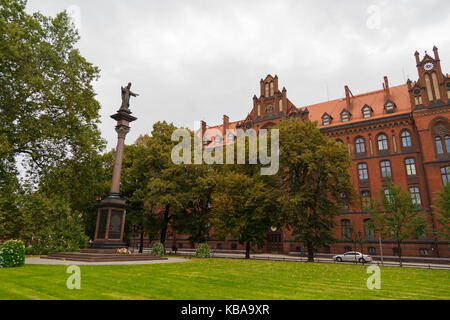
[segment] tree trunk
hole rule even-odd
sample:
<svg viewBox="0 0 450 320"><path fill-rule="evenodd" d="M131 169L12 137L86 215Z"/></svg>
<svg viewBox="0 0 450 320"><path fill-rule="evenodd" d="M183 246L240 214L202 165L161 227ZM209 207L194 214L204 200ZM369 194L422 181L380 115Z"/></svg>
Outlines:
<svg viewBox="0 0 450 320"><path fill-rule="evenodd" d="M246 248L245 259L250 259L250 248L251 250L250 242L246 242Z"/></svg>
<svg viewBox="0 0 450 320"><path fill-rule="evenodd" d="M169 215L170 205L166 205L164 212L162 229L161 230L161 235L160 240L161 244L163 244L165 249L165 244L168 227L169 219Z"/></svg>
<svg viewBox="0 0 450 320"><path fill-rule="evenodd" d="M306 241L306 243L308 254L308 262L314 262L314 249L312 243L310 241Z"/></svg>
<svg viewBox="0 0 450 320"><path fill-rule="evenodd" d="M141 253L143 253L144 239L144 233L143 230L140 234L140 242L139 253L143 254Z"/></svg>
<svg viewBox="0 0 450 320"><path fill-rule="evenodd" d="M401 247L401 243L398 239L397 243L397 247L398 249L399 259L400 267L402 267L402 256Z"/></svg>

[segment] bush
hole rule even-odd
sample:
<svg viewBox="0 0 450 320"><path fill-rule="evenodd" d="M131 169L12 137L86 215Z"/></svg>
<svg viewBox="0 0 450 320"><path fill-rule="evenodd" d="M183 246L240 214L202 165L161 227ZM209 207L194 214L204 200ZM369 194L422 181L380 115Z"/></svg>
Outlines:
<svg viewBox="0 0 450 320"><path fill-rule="evenodd" d="M197 248L195 256L199 258L210 258L210 250L207 244L206 243L203 243L199 244L198 248Z"/></svg>
<svg viewBox="0 0 450 320"><path fill-rule="evenodd" d="M25 259L25 247L23 242L18 240L10 240L5 243L0 249L0 268L7 267L16 267L24 265Z"/></svg>
<svg viewBox="0 0 450 320"><path fill-rule="evenodd" d="M152 247L151 254L158 256L163 256L165 254L165 250L164 245L158 242L155 242Z"/></svg>

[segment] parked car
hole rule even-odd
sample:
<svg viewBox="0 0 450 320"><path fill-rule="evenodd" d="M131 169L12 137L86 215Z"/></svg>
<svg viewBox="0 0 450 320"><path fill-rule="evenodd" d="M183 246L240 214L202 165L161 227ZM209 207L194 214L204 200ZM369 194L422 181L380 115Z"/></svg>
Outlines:
<svg viewBox="0 0 450 320"><path fill-rule="evenodd" d="M333 260L337 262L359 262L361 263L372 262L373 258L369 255L365 255L359 252L350 251L343 254L333 256Z"/></svg>

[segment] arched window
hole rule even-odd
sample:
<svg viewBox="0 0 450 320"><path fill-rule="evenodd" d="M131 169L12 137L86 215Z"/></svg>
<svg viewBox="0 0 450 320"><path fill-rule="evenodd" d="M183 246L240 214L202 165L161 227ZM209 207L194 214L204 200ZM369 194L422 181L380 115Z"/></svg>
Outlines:
<svg viewBox="0 0 450 320"><path fill-rule="evenodd" d="M267 82L265 85L265 97L269 97L269 85Z"/></svg>
<svg viewBox="0 0 450 320"><path fill-rule="evenodd" d="M360 181L367 181L368 179L368 168L366 163L359 163L358 166L358 176Z"/></svg>
<svg viewBox="0 0 450 320"><path fill-rule="evenodd" d="M366 151L365 145L365 141L362 137L358 137L355 141L356 153L360 153L358 154L365 153Z"/></svg>
<svg viewBox="0 0 450 320"><path fill-rule="evenodd" d="M435 139L436 150L437 154L441 155L442 154L444 153L442 141L442 138L440 136L436 136Z"/></svg>
<svg viewBox="0 0 450 320"><path fill-rule="evenodd" d="M450 183L450 166L446 166L441 168L441 175L444 186L445 185L448 183Z"/></svg>
<svg viewBox="0 0 450 320"><path fill-rule="evenodd" d="M384 134L380 134L377 139L378 145L378 150L381 151L387 151L388 149L388 140L386 135Z"/></svg>
<svg viewBox="0 0 450 320"><path fill-rule="evenodd" d="M350 220L346 219L342 219L344 220L341 220L342 232L342 238L345 240L349 240L351 237L351 229Z"/></svg>
<svg viewBox="0 0 450 320"><path fill-rule="evenodd" d="M402 147L404 148L411 147L412 145L411 140L411 136L409 132L409 131L406 130L401 133Z"/></svg>
<svg viewBox="0 0 450 320"><path fill-rule="evenodd" d="M447 154L450 154L450 136L448 135L447 135L444 137L446 150Z"/></svg>
<svg viewBox="0 0 450 320"><path fill-rule="evenodd" d="M405 159L405 162L406 172L408 176L415 176L416 174L416 170L415 159L413 158L407 158L409 159Z"/></svg>
<svg viewBox="0 0 450 320"><path fill-rule="evenodd" d="M233 133L229 133L228 135L227 142L233 142L234 140L234 134Z"/></svg>
<svg viewBox="0 0 450 320"><path fill-rule="evenodd" d="M372 227L371 223L371 219L365 219L363 222L365 235L365 239L368 240L374 240L375 238L375 232Z"/></svg>
<svg viewBox="0 0 450 320"><path fill-rule="evenodd" d="M391 168L391 164L389 160L384 160L386 161L381 161L380 164L381 171L381 175L383 179L391 178L392 176Z"/></svg>

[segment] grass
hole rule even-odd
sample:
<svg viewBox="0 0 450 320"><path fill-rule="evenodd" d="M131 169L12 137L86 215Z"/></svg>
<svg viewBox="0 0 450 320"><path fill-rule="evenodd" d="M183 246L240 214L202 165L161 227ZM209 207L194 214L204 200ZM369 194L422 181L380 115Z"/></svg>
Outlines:
<svg viewBox="0 0 450 320"><path fill-rule="evenodd" d="M193 259L188 262L182 263L143 265L81 266L81 290L69 290L66 286L66 280L70 275L66 273L67 266L29 265L18 268L0 269L0 299L153 299L157 300L180 299L198 300L217 299L272 299L276 300L287 299L450 299L450 271L391 267L381 267L381 290L368 290L365 283L369 275L364 266L317 263L277 262L252 260L202 259Z"/></svg>

